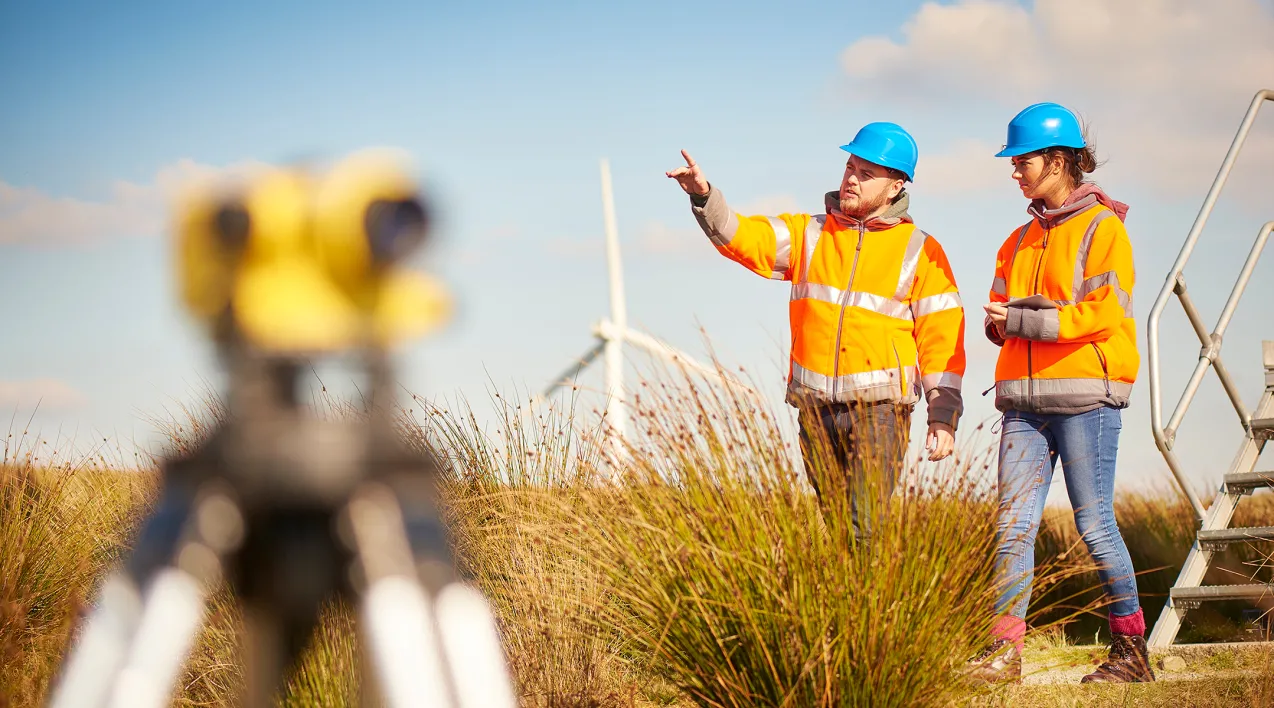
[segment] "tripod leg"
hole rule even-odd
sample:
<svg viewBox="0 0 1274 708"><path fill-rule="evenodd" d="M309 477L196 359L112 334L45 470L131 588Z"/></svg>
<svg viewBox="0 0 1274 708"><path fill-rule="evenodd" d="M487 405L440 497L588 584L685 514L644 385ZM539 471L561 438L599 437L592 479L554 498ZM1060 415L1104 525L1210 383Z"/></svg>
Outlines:
<svg viewBox="0 0 1274 708"><path fill-rule="evenodd" d="M244 535L243 515L226 489L216 482L201 486L175 549L172 565L158 570L148 584L141 619L115 686L111 705L121 708L159 708L167 704L203 621L208 589L222 577L224 556L237 548Z"/></svg>
<svg viewBox="0 0 1274 708"><path fill-rule="evenodd" d="M417 580L400 510L392 492L382 484L370 483L358 490L346 510L354 548L366 585L360 609L375 679L387 704L391 706L452 706L452 702L440 653L428 596Z"/></svg>
<svg viewBox="0 0 1274 708"><path fill-rule="evenodd" d="M126 572L115 572L110 575L103 584L98 605L88 616L80 637L70 652L63 670L64 679L56 684L49 699L49 708L89 708L100 705L110 690L142 614L142 600L134 582Z"/></svg>
<svg viewBox="0 0 1274 708"><path fill-rule="evenodd" d="M349 553L333 536L333 513L330 508L284 509L275 508L250 519L249 525L253 530L238 554L233 574L244 614L246 634L246 672L248 696L245 706L272 706L314 635L324 603L341 590Z"/></svg>
<svg viewBox="0 0 1274 708"><path fill-rule="evenodd" d="M436 598L436 610L442 641L461 708L516 708L517 703L501 644L496 623L487 601L477 589L458 581L448 585L439 592Z"/></svg>
<svg viewBox="0 0 1274 708"><path fill-rule="evenodd" d="M439 651L428 598L415 580L401 576L388 576L378 580L369 587L363 600L361 611L376 679L388 706L452 706Z"/></svg>
<svg viewBox="0 0 1274 708"><path fill-rule="evenodd" d="M171 561L191 514L194 492L186 483L179 481L167 485L154 512L143 523L136 546L129 554L123 566L110 574L103 585L96 606L87 617L79 638L69 652L50 697L50 705L56 708L94 707L104 705L116 682L142 618L144 607L142 594L150 579Z"/></svg>
<svg viewBox="0 0 1274 708"><path fill-rule="evenodd" d="M81 638L68 657L65 670L52 695L50 705L60 708L95 708L102 705L165 706L202 620L206 587L220 575L222 555L237 546L243 533L242 518L233 500L210 483L191 495L186 485L175 485L166 490L156 513L147 519L137 546L122 570L115 572L104 585L99 606L90 616Z"/></svg>
<svg viewBox="0 0 1274 708"><path fill-rule="evenodd" d="M390 486L400 507L418 578L433 594L435 615L446 664L451 667L450 679L461 708L514 708L517 703L495 619L487 601L476 588L458 579L446 531L438 512L438 500L433 476L419 474L409 464L404 473L384 475L379 480ZM436 462L429 460L425 466L436 469Z"/></svg>
<svg viewBox="0 0 1274 708"><path fill-rule="evenodd" d="M272 705L287 663L283 660L284 648L282 623L276 613L245 603L244 614L246 634L245 671L246 687L245 706L258 708Z"/></svg>
<svg viewBox="0 0 1274 708"><path fill-rule="evenodd" d="M143 599L128 573L116 573L104 584L100 606L90 617L81 639L68 660L65 675L55 689L49 705L53 708L88 708L104 705L136 707L164 706L202 620L205 592L202 582L185 571L172 567L160 570L150 583Z"/></svg>
<svg viewBox="0 0 1274 708"><path fill-rule="evenodd" d="M187 572L176 568L166 568L154 577L147 594L145 610L123 669L120 673L112 698L112 705L117 707L158 708L168 705L172 690L202 622L206 592L203 581Z"/></svg>

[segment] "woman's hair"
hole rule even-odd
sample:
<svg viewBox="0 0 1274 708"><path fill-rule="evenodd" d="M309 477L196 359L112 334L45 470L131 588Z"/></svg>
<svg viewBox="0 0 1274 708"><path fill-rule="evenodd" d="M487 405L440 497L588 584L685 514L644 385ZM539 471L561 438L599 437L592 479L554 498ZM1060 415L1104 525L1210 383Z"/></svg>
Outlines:
<svg viewBox="0 0 1274 708"><path fill-rule="evenodd" d="M1088 137L1088 125L1082 125L1081 131L1086 147L1078 148L1062 147L1058 146L1047 148L1041 152L1045 159L1045 166L1052 164L1054 158L1062 161L1065 174L1070 178L1072 189L1086 181L1084 176L1095 171L1100 165L1096 157L1095 149Z"/></svg>
<svg viewBox="0 0 1274 708"><path fill-rule="evenodd" d="M1055 147L1048 148L1042 152L1046 165L1052 164L1053 160L1058 159L1062 161L1065 173L1071 181L1072 187L1077 187L1085 181L1085 175L1094 172L1099 165L1093 145L1088 145L1083 148Z"/></svg>

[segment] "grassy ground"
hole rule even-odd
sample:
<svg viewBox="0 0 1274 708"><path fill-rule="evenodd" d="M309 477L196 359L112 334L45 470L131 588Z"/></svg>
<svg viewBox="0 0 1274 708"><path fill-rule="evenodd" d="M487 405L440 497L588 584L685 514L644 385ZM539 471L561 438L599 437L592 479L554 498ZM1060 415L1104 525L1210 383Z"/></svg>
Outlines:
<svg viewBox="0 0 1274 708"><path fill-rule="evenodd" d="M1075 707L1108 706L1157 706L1221 708L1274 705L1274 649L1266 643L1189 645L1178 645L1167 651L1151 653L1157 680L1154 684L1126 686L1085 686L1078 683L1079 678L1104 657L1104 647L1070 645L1048 638L1027 643L1023 684L970 698L964 705L977 706ZM1167 657L1174 657L1178 663L1164 663Z"/></svg>
<svg viewBox="0 0 1274 708"><path fill-rule="evenodd" d="M639 404L640 443L630 451L620 488L598 483L607 466L592 431L575 429L572 418L496 401L505 418L496 431L481 430L471 415L438 411L416 402L403 431L445 461L442 487L462 569L484 590L497 612L523 706L971 705L975 706L1274 705L1274 672L1265 653L1237 650L1183 653L1186 669L1162 671L1156 686L1080 687L1077 678L1100 656L1101 620L1092 568L1064 511L1050 511L1037 544L1038 566L1026 685L975 695L959 685L953 672L989 630L992 504L979 477L987 459L975 455L904 488L869 545L856 542L835 502L821 509L789 462L772 417L747 404L677 387L648 388ZM130 544L139 518L155 501L158 480L147 464L130 471L100 460L60 460L40 441L10 441L0 473L0 706L38 705L68 641L73 623L105 571ZM1188 508L1172 499L1125 494L1116 509L1143 580L1143 603L1151 623L1188 547L1192 524ZM349 705L357 703L359 655L349 608L331 605L301 664L290 676L280 705ZM179 705L231 705L243 684L241 618L230 594L221 589L181 681ZM1191 614L1183 638L1233 639L1245 636L1238 606ZM1238 548L1222 560L1227 569L1263 579L1258 548ZM1267 494L1244 502L1238 524L1274 523L1274 503ZM174 448L189 444L206 430L206 420L171 427Z"/></svg>
<svg viewBox="0 0 1274 708"><path fill-rule="evenodd" d="M1204 676L1193 680L1122 686L1098 686L1071 684L1025 686L984 697L973 699L958 705L981 706L1013 706L1019 708L1119 708L1131 706L1171 706L1175 708L1251 708L1274 705L1269 678L1242 674Z"/></svg>

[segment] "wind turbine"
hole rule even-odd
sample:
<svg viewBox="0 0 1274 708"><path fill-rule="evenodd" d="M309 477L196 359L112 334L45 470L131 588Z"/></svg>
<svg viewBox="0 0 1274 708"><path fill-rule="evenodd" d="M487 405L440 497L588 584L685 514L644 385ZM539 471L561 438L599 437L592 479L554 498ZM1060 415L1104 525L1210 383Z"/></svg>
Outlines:
<svg viewBox="0 0 1274 708"><path fill-rule="evenodd" d="M604 386L607 398L603 419L606 445L616 463L626 458L624 441L628 434L628 418L624 403L623 345L627 343L684 369L696 372L727 387L735 387L760 400L760 393L733 377L727 375L715 368L703 365L687 354L652 336L630 329L627 324L625 295L623 285L620 250L614 211L612 184L608 159L601 159L600 164L610 301L610 317L595 322L590 331L598 341L550 384L541 395L545 400L560 387L571 384L600 355L604 355Z"/></svg>

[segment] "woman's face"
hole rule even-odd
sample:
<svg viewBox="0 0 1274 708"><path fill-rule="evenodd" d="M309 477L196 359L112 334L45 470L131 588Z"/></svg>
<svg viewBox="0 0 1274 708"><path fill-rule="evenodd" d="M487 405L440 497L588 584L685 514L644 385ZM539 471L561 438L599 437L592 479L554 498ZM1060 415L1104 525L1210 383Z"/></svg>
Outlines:
<svg viewBox="0 0 1274 708"><path fill-rule="evenodd" d="M1059 164L1055 162L1046 165L1046 155L1039 153L1029 153L1024 155L1016 156L1011 158L1013 169L1012 178L1017 182L1025 197L1029 200L1042 198L1056 189L1062 177L1062 171Z"/></svg>

